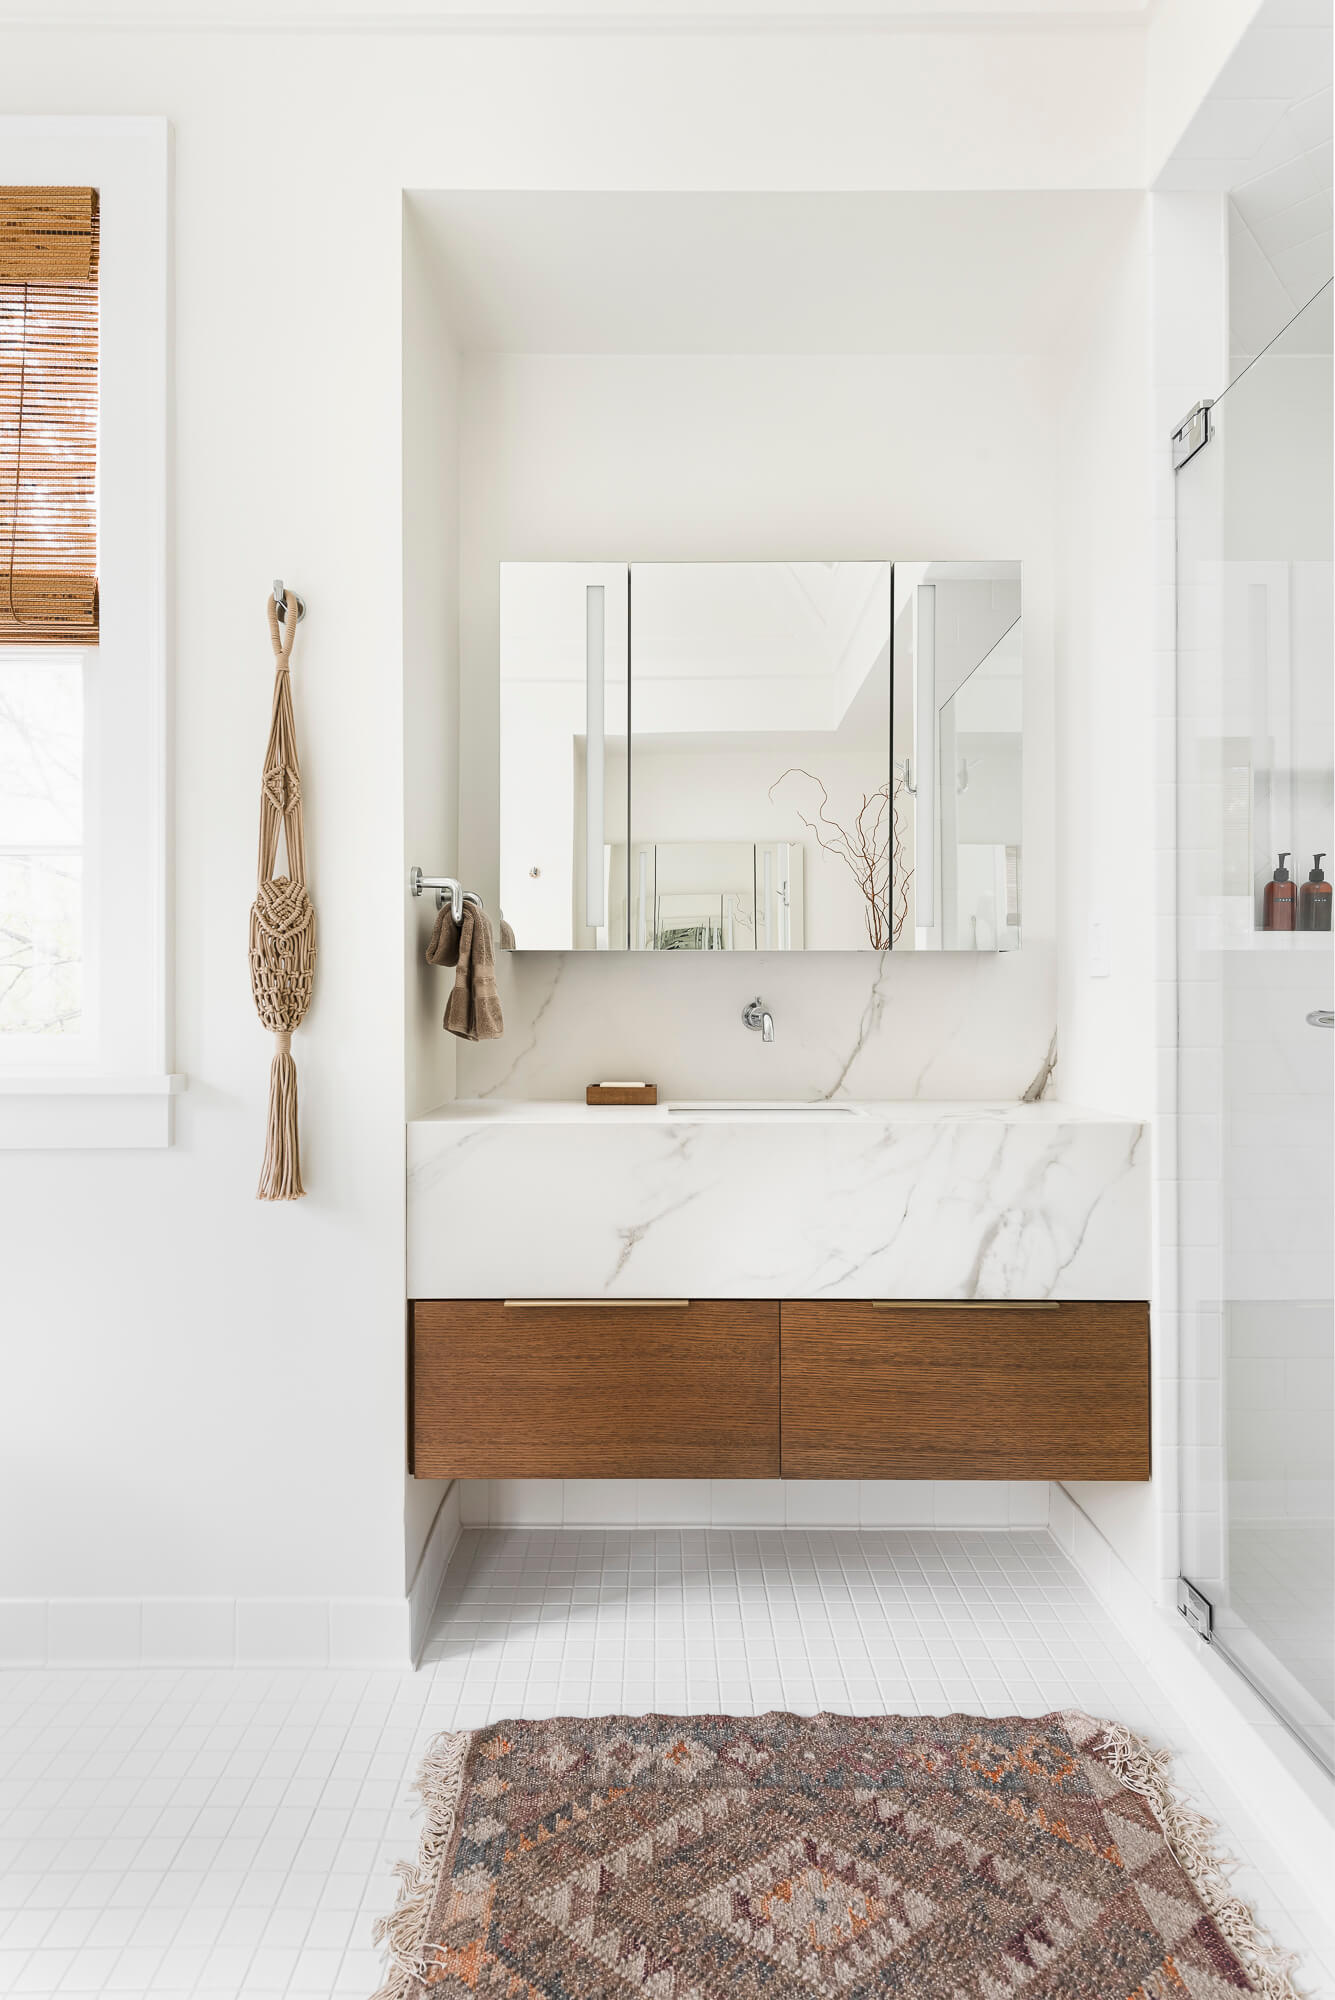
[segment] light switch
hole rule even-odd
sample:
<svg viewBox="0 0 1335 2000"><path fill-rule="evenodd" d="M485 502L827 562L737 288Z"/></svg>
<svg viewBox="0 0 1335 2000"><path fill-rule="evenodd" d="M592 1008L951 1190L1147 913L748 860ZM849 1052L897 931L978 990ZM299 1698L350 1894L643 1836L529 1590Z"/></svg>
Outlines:
<svg viewBox="0 0 1335 2000"><path fill-rule="evenodd" d="M1088 920L1088 970L1090 978L1108 978L1111 972L1107 923L1103 914L1092 914Z"/></svg>

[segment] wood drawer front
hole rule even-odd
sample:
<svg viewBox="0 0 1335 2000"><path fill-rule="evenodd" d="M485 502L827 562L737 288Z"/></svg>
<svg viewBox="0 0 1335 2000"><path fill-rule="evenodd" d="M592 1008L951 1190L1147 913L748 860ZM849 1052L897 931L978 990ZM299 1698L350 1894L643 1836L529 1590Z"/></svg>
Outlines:
<svg viewBox="0 0 1335 2000"><path fill-rule="evenodd" d="M779 1476L779 1379L780 1313L779 1302L697 1301L675 1305L507 1305L501 1302L417 1301L412 1316L413 1469L419 1477L763 1478Z"/></svg>
<svg viewBox="0 0 1335 2000"><path fill-rule="evenodd" d="M850 1303L784 1303L782 1310L782 1472L788 1478L1146 1480L1150 1473L1148 1305L1140 1303L1073 1303L1050 1307L890 1306Z"/></svg>

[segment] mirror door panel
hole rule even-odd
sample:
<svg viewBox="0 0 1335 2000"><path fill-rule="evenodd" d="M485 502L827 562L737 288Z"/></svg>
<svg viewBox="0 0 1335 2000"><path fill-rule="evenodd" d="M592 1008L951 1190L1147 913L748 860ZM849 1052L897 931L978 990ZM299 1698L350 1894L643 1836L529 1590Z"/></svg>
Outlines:
<svg viewBox="0 0 1335 2000"><path fill-rule="evenodd" d="M880 948L888 939L891 565L878 562L633 564L632 834L634 849L632 944L640 948L769 951Z"/></svg>
<svg viewBox="0 0 1335 2000"><path fill-rule="evenodd" d="M1020 566L1017 562L932 562L895 564L893 765L896 787L906 800L896 881L904 904L896 949L994 951L1020 948L1023 775L1023 665Z"/></svg>
<svg viewBox="0 0 1335 2000"><path fill-rule="evenodd" d="M1017 949L1020 944L1024 687L1018 562L852 562L502 563L500 639L500 902L519 949L730 951Z"/></svg>
<svg viewBox="0 0 1335 2000"><path fill-rule="evenodd" d="M625 950L629 942L626 850L628 816L629 632L629 572L625 564L502 563L500 602L500 901L518 949Z"/></svg>

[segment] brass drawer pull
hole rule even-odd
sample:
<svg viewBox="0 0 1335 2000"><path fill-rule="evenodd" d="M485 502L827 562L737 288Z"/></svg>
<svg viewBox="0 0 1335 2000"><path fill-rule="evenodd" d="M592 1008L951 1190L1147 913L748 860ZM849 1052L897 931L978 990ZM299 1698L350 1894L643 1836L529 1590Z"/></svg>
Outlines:
<svg viewBox="0 0 1335 2000"><path fill-rule="evenodd" d="M563 1309L582 1310L593 1308L643 1309L648 1308L677 1310L690 1308L691 1300L682 1298L632 1298L507 1298L502 1302L505 1308L522 1309Z"/></svg>
<svg viewBox="0 0 1335 2000"><path fill-rule="evenodd" d="M1060 1310L1063 1302L1051 1300L941 1300L926 1301L890 1299L871 1301L874 1310L1006 1311L1010 1312L1051 1311Z"/></svg>

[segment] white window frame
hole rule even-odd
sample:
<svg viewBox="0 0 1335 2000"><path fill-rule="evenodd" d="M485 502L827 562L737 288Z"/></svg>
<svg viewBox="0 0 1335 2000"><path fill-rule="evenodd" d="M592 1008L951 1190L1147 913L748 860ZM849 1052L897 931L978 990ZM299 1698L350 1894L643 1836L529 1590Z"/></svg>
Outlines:
<svg viewBox="0 0 1335 2000"><path fill-rule="evenodd" d="M99 532L100 644L89 652L85 679L89 713L84 842L92 891L85 903L84 932L89 1032L72 1038L0 1036L0 1148L153 1147L172 1143L171 1100L184 1081L171 1068L168 869L168 628L169 134L166 119L121 117L0 117L0 184L95 185L100 191L99 338Z"/></svg>

